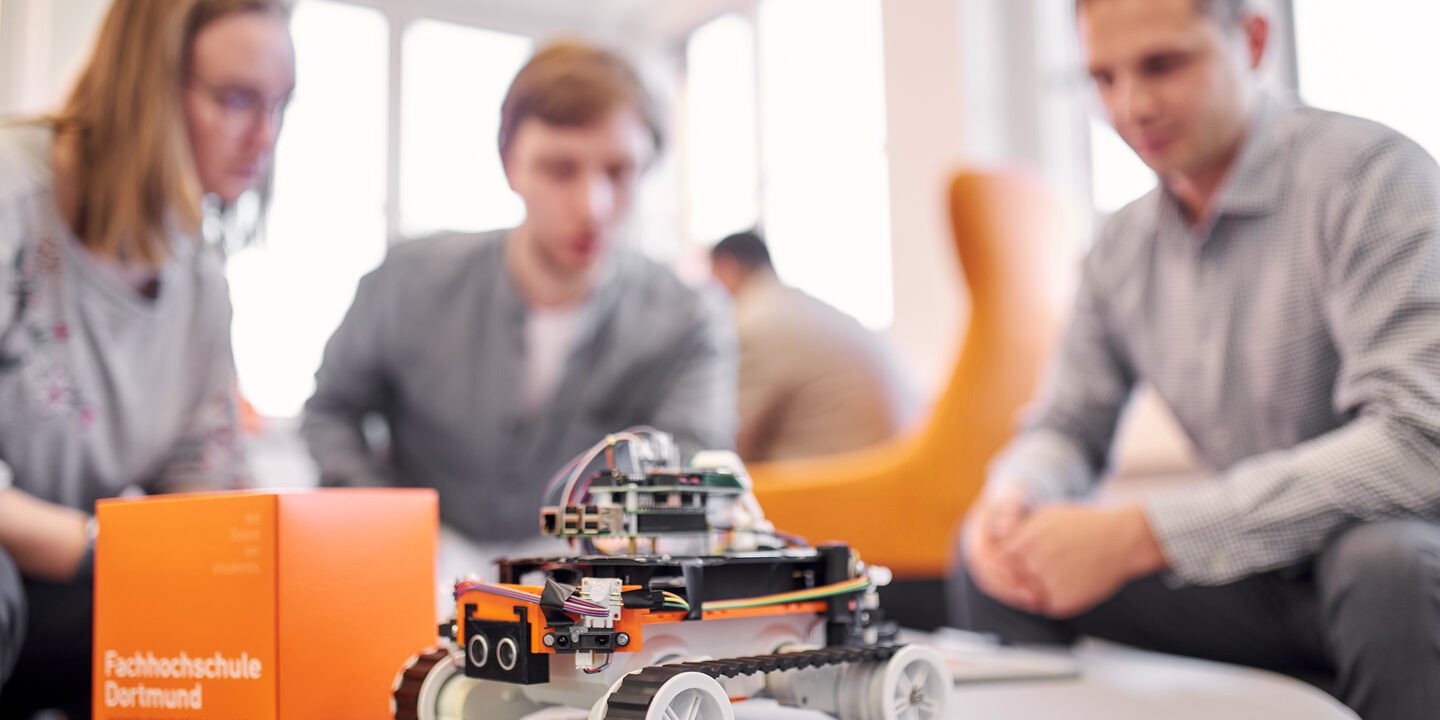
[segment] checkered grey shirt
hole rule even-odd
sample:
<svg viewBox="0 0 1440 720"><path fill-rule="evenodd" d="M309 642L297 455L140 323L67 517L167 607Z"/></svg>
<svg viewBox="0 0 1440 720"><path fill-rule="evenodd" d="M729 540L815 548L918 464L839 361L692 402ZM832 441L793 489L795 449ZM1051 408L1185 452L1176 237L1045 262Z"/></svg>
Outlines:
<svg viewBox="0 0 1440 720"><path fill-rule="evenodd" d="M1222 188L1210 223L1192 228L1173 195L1160 188L1114 215L1084 262L1076 306L1038 416L991 466L991 483L1023 483L1039 498L1075 497L1090 492L1107 466L1117 419L1136 382L1149 381L1173 411L1203 460L1216 470L1214 481L1173 489L1146 500L1146 513L1175 575L1194 584L1220 584L1306 560L1342 529L1356 523L1396 517L1440 518L1440 170L1418 145L1380 124L1266 98Z"/></svg>

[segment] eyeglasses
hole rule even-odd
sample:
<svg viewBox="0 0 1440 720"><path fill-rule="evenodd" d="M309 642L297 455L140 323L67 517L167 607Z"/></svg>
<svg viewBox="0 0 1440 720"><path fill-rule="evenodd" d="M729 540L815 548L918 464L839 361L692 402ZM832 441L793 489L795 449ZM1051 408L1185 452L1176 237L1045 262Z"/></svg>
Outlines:
<svg viewBox="0 0 1440 720"><path fill-rule="evenodd" d="M219 131L230 138L244 137L256 129L262 118L268 118L272 124L278 127L283 118L283 114L291 98L291 93L268 102L256 89L241 86L212 84L192 76L184 87L200 93L212 102L219 111Z"/></svg>

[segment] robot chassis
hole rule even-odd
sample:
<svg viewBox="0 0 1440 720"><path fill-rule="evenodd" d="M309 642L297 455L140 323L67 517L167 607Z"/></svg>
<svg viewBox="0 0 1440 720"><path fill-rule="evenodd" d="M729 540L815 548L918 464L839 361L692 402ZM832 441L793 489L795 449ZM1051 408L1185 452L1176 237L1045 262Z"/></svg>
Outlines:
<svg viewBox="0 0 1440 720"><path fill-rule="evenodd" d="M866 566L848 546L795 547L763 522L743 471L678 467L670 437L646 429L613 434L552 480L541 516L542 530L594 551L565 557L500 560L498 584L463 578L455 584L456 621L440 625L441 643L412 657L397 674L392 695L394 720L516 720L548 707L589 708L589 720L734 720L732 701L769 696L782 705L823 711L842 720L932 720L945 717L952 683L942 657L927 645L895 645L896 627L882 617L875 588L888 582L888 570ZM580 476L603 449L609 464L581 485ZM628 449L630 470L617 470L616 449ZM619 555L598 552L605 545L629 550ZM718 533L729 533L730 542L715 545ZM538 577L543 585L522 585L522 579Z"/></svg>

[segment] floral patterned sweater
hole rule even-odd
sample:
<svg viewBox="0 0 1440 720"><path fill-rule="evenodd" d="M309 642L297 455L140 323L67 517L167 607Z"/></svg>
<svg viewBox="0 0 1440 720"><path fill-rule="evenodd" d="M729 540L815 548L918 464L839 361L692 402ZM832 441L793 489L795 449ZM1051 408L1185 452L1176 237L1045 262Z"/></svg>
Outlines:
<svg viewBox="0 0 1440 720"><path fill-rule="evenodd" d="M124 282L119 273L90 254L61 219L56 208L48 159L51 130L42 126L0 127L0 490L11 485L44 500L90 511L96 499L114 496L133 486L147 493L236 487L244 483L244 466L237 450L229 292L217 256L190 237L174 237L171 257L158 272L158 294L149 299Z"/></svg>

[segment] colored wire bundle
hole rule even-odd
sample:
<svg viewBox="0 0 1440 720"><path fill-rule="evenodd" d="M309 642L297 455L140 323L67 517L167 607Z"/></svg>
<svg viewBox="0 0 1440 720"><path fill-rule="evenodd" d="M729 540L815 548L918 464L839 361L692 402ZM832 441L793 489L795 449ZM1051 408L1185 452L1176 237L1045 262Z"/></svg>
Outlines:
<svg viewBox="0 0 1440 720"><path fill-rule="evenodd" d="M561 488L561 484L575 469L576 465L584 455L574 457L560 470L553 476L547 485L544 497L546 504L562 504L558 494Z"/></svg>
<svg viewBox="0 0 1440 720"><path fill-rule="evenodd" d="M688 612L691 608L690 604L683 598L671 592L665 591L662 594L664 601L662 608L678 609Z"/></svg>
<svg viewBox="0 0 1440 720"><path fill-rule="evenodd" d="M706 602L703 606L704 611L743 609L770 605L810 601L864 590L871 584L867 575L851 579L829 585L763 596ZM542 601L539 595L511 587L487 584L474 579L466 579L457 583L453 594L457 601L464 592L476 590L538 605ZM595 617L606 617L610 614L606 608L580 598L570 598L565 601L563 609L568 612ZM690 612L691 606L682 596L663 590L662 609Z"/></svg>
<svg viewBox="0 0 1440 720"><path fill-rule="evenodd" d="M648 426L637 426L610 435L586 451L577 456L552 478L546 490L545 497L547 502L562 507L577 504L583 497L584 493L576 494L577 484L587 468L602 452L606 452L610 470L615 470L613 450L615 446L621 443L636 445L649 442L648 438L658 435L658 431Z"/></svg>
<svg viewBox="0 0 1440 720"><path fill-rule="evenodd" d="M472 590L476 590L534 604L540 604L541 599L539 595L510 587L486 584L473 579L467 579L459 582L455 585L454 596L456 600L464 593ZM582 599L570 598L565 601L563 607L564 611L595 617L606 617L610 616L610 611L603 607Z"/></svg>
<svg viewBox="0 0 1440 720"><path fill-rule="evenodd" d="M863 590L870 585L869 577L863 576L833 584L765 596L706 602L703 606L703 611L742 609L777 604L809 601Z"/></svg>

